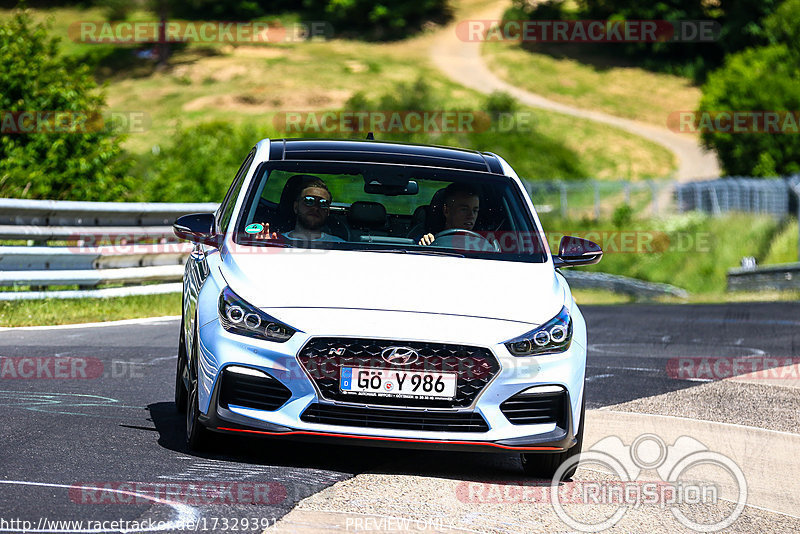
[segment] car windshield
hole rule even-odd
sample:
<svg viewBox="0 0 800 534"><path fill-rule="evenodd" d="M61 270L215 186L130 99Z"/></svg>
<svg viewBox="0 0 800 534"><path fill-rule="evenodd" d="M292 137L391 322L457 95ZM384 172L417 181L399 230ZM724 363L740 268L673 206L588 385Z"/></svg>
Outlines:
<svg viewBox="0 0 800 534"><path fill-rule="evenodd" d="M343 250L446 255L509 261L544 262L547 258L536 226L518 186L508 177L494 173L399 165L302 161L276 161L260 164L249 188L237 224L234 239L238 245L338 249Z"/></svg>

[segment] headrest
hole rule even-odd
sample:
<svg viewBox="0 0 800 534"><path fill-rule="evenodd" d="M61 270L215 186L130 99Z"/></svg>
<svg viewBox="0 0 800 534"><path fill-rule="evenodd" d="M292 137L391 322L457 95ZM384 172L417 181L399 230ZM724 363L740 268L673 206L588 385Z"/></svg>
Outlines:
<svg viewBox="0 0 800 534"><path fill-rule="evenodd" d="M379 228L385 226L386 222L386 209L382 204L375 202L362 201L352 202L348 212L348 221L351 225L361 227Z"/></svg>

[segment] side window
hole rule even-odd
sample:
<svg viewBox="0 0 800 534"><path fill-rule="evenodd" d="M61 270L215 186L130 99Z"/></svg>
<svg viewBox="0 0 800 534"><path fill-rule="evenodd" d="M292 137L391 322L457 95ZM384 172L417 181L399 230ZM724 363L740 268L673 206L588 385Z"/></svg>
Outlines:
<svg viewBox="0 0 800 534"><path fill-rule="evenodd" d="M232 213L243 184L244 178L254 159L255 150L251 150L238 172L224 200L219 209L217 223L218 231L223 233L226 231L231 219Z"/></svg>

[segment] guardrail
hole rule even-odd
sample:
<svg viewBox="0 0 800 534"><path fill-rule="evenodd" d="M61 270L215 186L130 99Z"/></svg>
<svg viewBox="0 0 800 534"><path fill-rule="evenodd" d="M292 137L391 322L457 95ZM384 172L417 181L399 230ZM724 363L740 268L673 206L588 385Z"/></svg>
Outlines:
<svg viewBox="0 0 800 534"><path fill-rule="evenodd" d="M0 291L0 300L23 300L39 298L80 298L156 294L180 291L184 265L192 246L188 243L177 241L170 227L176 218L187 213L215 211L219 205L211 203L113 203L0 199L0 240L25 240L32 246L0 245L0 287L26 287L26 291ZM666 295L686 298L686 291L666 284L657 284L610 274L565 270L564 275L575 288L602 289L646 299ZM100 284L121 283L127 286L96 289ZM76 286L80 289L46 290L51 286ZM145 239L156 239L158 243L140 243ZM52 242L58 242L58 246L45 246ZM112 245L94 244L111 241ZM141 285L146 282L162 283Z"/></svg>
<svg viewBox="0 0 800 534"><path fill-rule="evenodd" d="M141 284L152 282L180 282L184 264L192 246L177 240L172 231L172 224L176 218L187 213L216 211L217 203L127 203L0 199L0 239L7 241L25 241L30 246L0 245L0 287L28 287L27 291L0 291L0 300L15 300L37 298L78 298L154 294L181 291L180 283ZM79 285L79 290L45 290L51 286L68 286ZM99 284L122 283L125 287L95 289Z"/></svg>
<svg viewBox="0 0 800 534"><path fill-rule="evenodd" d="M737 268L729 270L727 274L727 286L729 291L800 290L800 262L765 266L754 268Z"/></svg>
<svg viewBox="0 0 800 534"><path fill-rule="evenodd" d="M598 289L632 296L638 299L649 300L664 296L668 296L685 299L689 296L685 290L668 284L650 282L623 276L599 272L590 272L575 270L565 269L561 272L573 289Z"/></svg>

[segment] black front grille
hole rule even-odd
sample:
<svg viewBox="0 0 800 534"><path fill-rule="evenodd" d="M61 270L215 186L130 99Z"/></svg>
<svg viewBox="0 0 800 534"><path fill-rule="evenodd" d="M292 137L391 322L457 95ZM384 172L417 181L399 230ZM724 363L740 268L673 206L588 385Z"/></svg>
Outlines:
<svg viewBox="0 0 800 534"><path fill-rule="evenodd" d="M555 393L527 394L518 394L508 399L500 405L501 411L511 423L517 425L554 423L561 428L566 428L567 400L566 392L562 391Z"/></svg>
<svg viewBox="0 0 800 534"><path fill-rule="evenodd" d="M325 399L366 404L443 408L465 408L470 406L480 392L499 371L499 363L488 349L461 345L409 341L348 338L312 338L301 350L298 357L301 364L308 373ZM341 367L353 367L416 371L448 372L458 374L454 399L401 398L382 395L356 394L341 391L339 387ZM406 347L414 349L419 355L418 361L402 366L392 366L380 356L384 350L391 347Z"/></svg>
<svg viewBox="0 0 800 534"><path fill-rule="evenodd" d="M473 412L424 412L409 410L328 405L315 403L309 406L301 416L301 420L305 422L367 428L379 428L425 431L462 432L485 432L489 430L487 423L481 415Z"/></svg>
<svg viewBox="0 0 800 534"><path fill-rule="evenodd" d="M226 369L223 373L219 399L220 406L226 408L230 405L269 411L278 410L291 396L291 391L273 377L266 375L259 377L232 372Z"/></svg>

